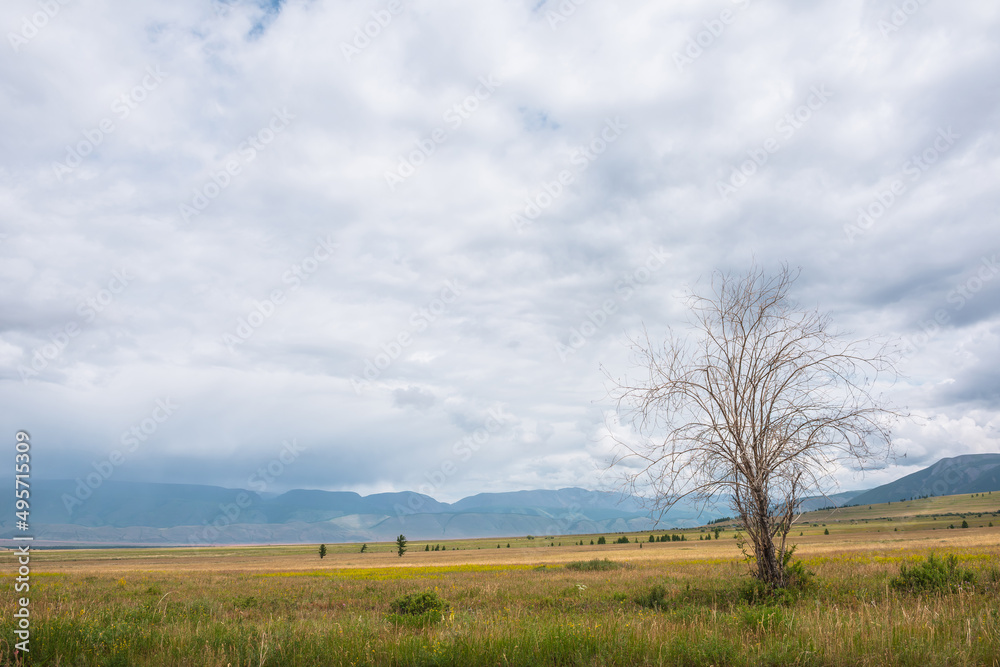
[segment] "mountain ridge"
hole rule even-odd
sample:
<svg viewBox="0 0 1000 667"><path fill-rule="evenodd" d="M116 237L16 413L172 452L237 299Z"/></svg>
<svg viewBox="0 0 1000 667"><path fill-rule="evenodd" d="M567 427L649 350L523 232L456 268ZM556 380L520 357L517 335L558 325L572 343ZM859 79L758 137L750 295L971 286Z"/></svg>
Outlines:
<svg viewBox="0 0 1000 667"><path fill-rule="evenodd" d="M294 489L276 495L205 485L105 481L93 490L79 480L33 480L32 485L32 527L37 540L52 543L206 544L389 541L404 533L411 539L450 539L523 535L562 535L661 530L702 525L732 512L728 509L682 501L656 523L638 500L616 493L575 487L480 493L448 503L411 491L372 494L364 497L355 492ZM803 511L835 506L881 503L925 495L949 495L1000 490L1000 453L950 457L875 489L832 493L803 499ZM14 533L12 500L0 501L0 539L10 539Z"/></svg>
<svg viewBox="0 0 1000 667"><path fill-rule="evenodd" d="M926 468L870 490L852 499L852 504L872 504L897 501L926 496L936 496L995 491L1000 490L1000 453L962 455L940 459Z"/></svg>

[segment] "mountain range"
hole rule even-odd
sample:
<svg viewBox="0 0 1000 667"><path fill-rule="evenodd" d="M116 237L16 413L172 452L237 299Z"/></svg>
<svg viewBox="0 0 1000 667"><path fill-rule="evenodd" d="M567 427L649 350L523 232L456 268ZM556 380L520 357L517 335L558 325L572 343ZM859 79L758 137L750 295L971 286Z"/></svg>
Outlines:
<svg viewBox="0 0 1000 667"><path fill-rule="evenodd" d="M80 480L32 480L30 528L37 544L75 544L82 545L308 543L369 542L394 540L399 533L418 540L496 537L532 534L537 536L629 532L702 525L731 512L722 504L704 507L690 502L677 504L656 523L636 499L613 493L572 488L477 494L449 504L415 492L384 493L362 496L356 493L297 489L272 497L246 490L197 485L104 481L93 490ZM1000 490L1000 453L945 458L925 469L874 489L844 492L805 499L803 510L851 504L873 504L930 495L947 495ZM15 533L12 493L0 505L0 539L9 540Z"/></svg>
<svg viewBox="0 0 1000 667"><path fill-rule="evenodd" d="M893 502L928 496L967 494L1000 490L1000 453L994 454L965 455L942 459L924 469L856 496L849 502L857 505Z"/></svg>

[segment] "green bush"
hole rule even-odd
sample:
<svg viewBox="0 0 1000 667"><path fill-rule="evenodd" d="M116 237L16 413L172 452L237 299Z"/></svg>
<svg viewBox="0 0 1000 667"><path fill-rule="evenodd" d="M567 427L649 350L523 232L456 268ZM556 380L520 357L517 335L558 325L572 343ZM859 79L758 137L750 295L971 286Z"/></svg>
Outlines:
<svg viewBox="0 0 1000 667"><path fill-rule="evenodd" d="M633 599L637 604L645 608L659 610L667 607L667 592L664 586L658 584L652 586L648 591L639 594Z"/></svg>
<svg viewBox="0 0 1000 667"><path fill-rule="evenodd" d="M788 605L793 603L805 592L811 588L815 574L806 568L802 561L791 561L798 545L794 545L785 551L782 558L782 565L784 572L785 588L778 588L770 585L753 577L742 581L738 587L737 592L738 599L751 605L766 604L779 604Z"/></svg>
<svg viewBox="0 0 1000 667"><path fill-rule="evenodd" d="M794 552L794 547L786 552L784 565L787 587L793 590L800 592L809 588L815 575L815 573L807 569L802 561L791 561L791 557Z"/></svg>
<svg viewBox="0 0 1000 667"><path fill-rule="evenodd" d="M580 571L599 571L617 569L623 567L622 563L615 562L608 559L593 559L586 561L578 561L567 563L564 568Z"/></svg>
<svg viewBox="0 0 1000 667"><path fill-rule="evenodd" d="M402 596L396 599L390 604L393 611L400 614L413 615L417 615L432 611L436 611L442 613L448 609L448 603L443 600L436 592L428 591L429 592L413 593Z"/></svg>
<svg viewBox="0 0 1000 667"><path fill-rule="evenodd" d="M974 584L976 579L974 572L966 568L959 567L958 560L953 554L944 559L936 558L932 552L927 558L912 565L904 563L900 566L900 574L891 580L891 585L898 590L913 592L952 592L958 590L965 584Z"/></svg>
<svg viewBox="0 0 1000 667"><path fill-rule="evenodd" d="M442 622L450 606L435 592L431 592L411 593L397 598L391 602L390 606L394 613L389 615L388 620L397 624L415 627L422 627Z"/></svg>

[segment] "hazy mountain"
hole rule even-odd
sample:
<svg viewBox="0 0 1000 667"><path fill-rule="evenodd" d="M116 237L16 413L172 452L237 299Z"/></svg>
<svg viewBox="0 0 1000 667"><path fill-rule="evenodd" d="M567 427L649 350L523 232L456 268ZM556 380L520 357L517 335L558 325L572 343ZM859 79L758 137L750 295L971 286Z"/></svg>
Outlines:
<svg viewBox="0 0 1000 667"><path fill-rule="evenodd" d="M851 504L871 504L897 501L925 496L940 496L995 491L1000 491L1000 454L981 454L977 455L966 455L942 459L927 468L861 494L851 500Z"/></svg>
<svg viewBox="0 0 1000 667"><path fill-rule="evenodd" d="M545 535L627 531L698 525L719 517L717 512L683 504L670 511L658 526L634 500L611 493L575 488L480 494L449 504L412 492L386 493L364 496L351 492L295 490L270 498L250 491L207 486L105 481L93 491L76 480L34 480L32 487L31 526L37 540L68 542L191 544L200 543L385 541L404 533L411 539L441 539L534 534ZM0 537L13 536L12 511L2 507L0 502Z"/></svg>
<svg viewBox="0 0 1000 667"><path fill-rule="evenodd" d="M414 492L386 493L364 496L351 492L294 490L275 496L212 486L104 481L93 491L78 481L32 480L31 532L39 542L119 544L202 544L388 541L402 533L415 540L528 535L563 535L655 530L701 525L732 512L721 503L704 509L693 503L679 503L656 524L636 500L618 494L574 488L477 494L450 504ZM850 491L805 499L804 511L835 505L880 503L921 496L1000 491L1000 453L946 458L923 470L869 491ZM9 539L14 533L12 492L0 502L0 538Z"/></svg>

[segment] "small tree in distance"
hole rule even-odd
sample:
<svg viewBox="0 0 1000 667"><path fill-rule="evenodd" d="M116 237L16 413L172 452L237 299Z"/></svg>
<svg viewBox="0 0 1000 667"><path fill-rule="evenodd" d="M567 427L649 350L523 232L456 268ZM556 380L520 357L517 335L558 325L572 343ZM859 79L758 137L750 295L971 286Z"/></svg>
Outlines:
<svg viewBox="0 0 1000 667"><path fill-rule="evenodd" d="M902 415L872 393L872 385L885 376L896 377L889 348L870 339L851 342L833 330L829 318L815 311L801 311L789 299L789 290L797 276L785 266L775 277L755 268L742 275L715 273L712 296L690 295L692 338L681 338L670 332L662 345L654 345L647 334L631 343L641 376L636 380L609 378L620 415L635 428L632 433L614 436L619 448L611 466L622 465L624 482L629 491L661 514L685 497L707 503L717 500L728 501L749 541L752 575L768 585L779 588L788 585L786 536L797 517L804 492L824 493L823 485L842 462L861 470L891 455L891 422Z"/></svg>
<svg viewBox="0 0 1000 667"><path fill-rule="evenodd" d="M396 541L397 549L398 556L402 557L402 555L406 552L407 548L406 546L407 542L405 536L401 534L397 537Z"/></svg>
<svg viewBox="0 0 1000 667"><path fill-rule="evenodd" d="M319 547L319 556L322 560L323 559L327 553L327 549L325 544L321 544Z"/></svg>

